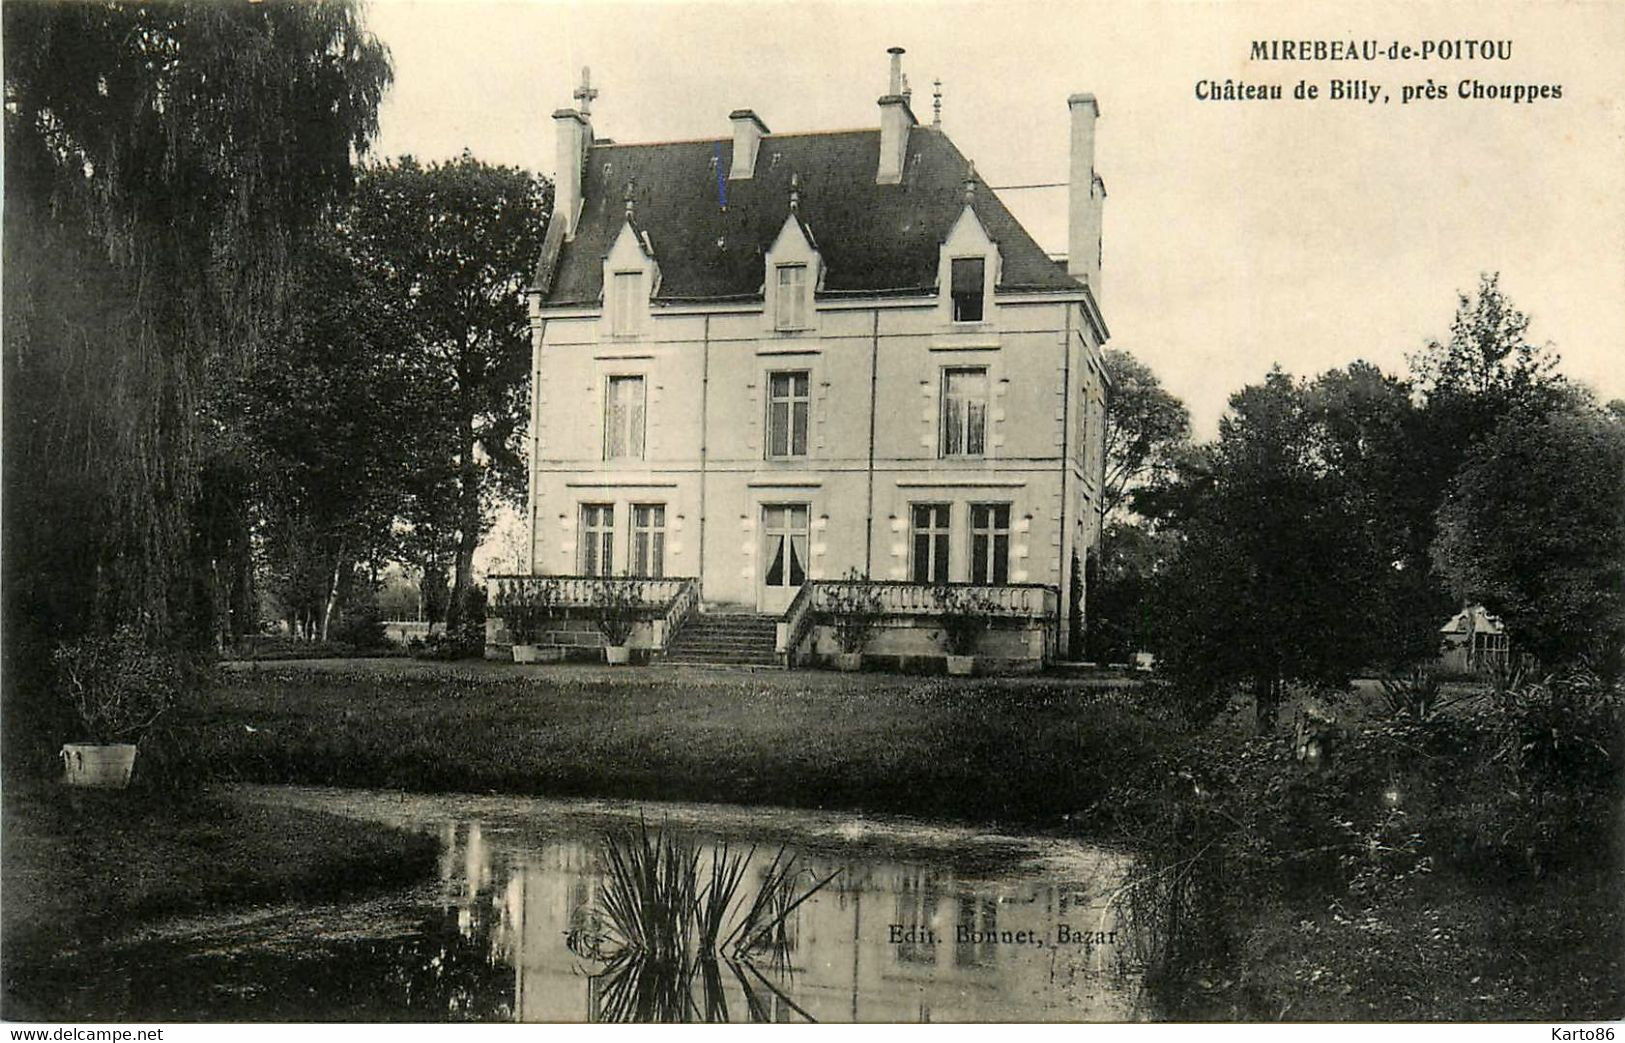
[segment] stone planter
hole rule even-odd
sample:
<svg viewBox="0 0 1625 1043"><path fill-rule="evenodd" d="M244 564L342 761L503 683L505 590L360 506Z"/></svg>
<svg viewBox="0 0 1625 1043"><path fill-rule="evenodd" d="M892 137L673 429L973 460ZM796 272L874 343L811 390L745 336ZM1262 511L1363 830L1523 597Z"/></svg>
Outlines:
<svg viewBox="0 0 1625 1043"><path fill-rule="evenodd" d="M841 652L836 655L836 665L838 670L842 672L861 672L863 661L863 652Z"/></svg>
<svg viewBox="0 0 1625 1043"><path fill-rule="evenodd" d="M535 663L540 661L540 650L538 646L530 644L513 644L512 649L512 658L515 663Z"/></svg>
<svg viewBox="0 0 1625 1043"><path fill-rule="evenodd" d="M65 769L64 780L68 785L99 788L120 789L126 788L130 780L137 749L135 744L66 744L61 751Z"/></svg>
<svg viewBox="0 0 1625 1043"><path fill-rule="evenodd" d="M970 676L974 673L975 663L975 657L970 655L951 655L946 655L947 673L951 676Z"/></svg>
<svg viewBox="0 0 1625 1043"><path fill-rule="evenodd" d="M630 660L630 648L625 645L606 645L604 649L606 662L610 665L627 665Z"/></svg>

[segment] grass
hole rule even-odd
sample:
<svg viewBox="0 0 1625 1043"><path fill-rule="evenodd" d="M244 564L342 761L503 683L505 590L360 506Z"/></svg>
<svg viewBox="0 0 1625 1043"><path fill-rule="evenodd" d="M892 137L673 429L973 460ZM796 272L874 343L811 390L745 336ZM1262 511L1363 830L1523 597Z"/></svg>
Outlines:
<svg viewBox="0 0 1625 1043"><path fill-rule="evenodd" d="M39 780L8 778L4 788L3 909L0 914L8 994L18 965L71 952L154 917L267 902L316 900L417 878L432 871L437 847L432 838L330 816L284 809L244 806L200 795L174 796L146 790L108 791L75 789Z"/></svg>
<svg viewBox="0 0 1625 1043"><path fill-rule="evenodd" d="M1363 915L1343 916L1271 902L1258 911L1233 982L1207 998L1208 1015L1263 1020L1320 1021L1614 1021L1625 1012L1625 918L1620 909L1621 882L1617 875L1596 867L1518 887L1500 887L1460 873L1443 873L1424 882L1415 892Z"/></svg>
<svg viewBox="0 0 1625 1043"><path fill-rule="evenodd" d="M195 717L211 744L206 758L219 771L246 780L407 789L704 801L827 808L1050 827L1084 811L1142 762L1150 747L1170 741L1174 730L1132 709L1125 688L1046 683L960 682L874 675L762 674L656 670L521 672L504 668L409 670L390 666L378 670L272 668L223 672Z"/></svg>

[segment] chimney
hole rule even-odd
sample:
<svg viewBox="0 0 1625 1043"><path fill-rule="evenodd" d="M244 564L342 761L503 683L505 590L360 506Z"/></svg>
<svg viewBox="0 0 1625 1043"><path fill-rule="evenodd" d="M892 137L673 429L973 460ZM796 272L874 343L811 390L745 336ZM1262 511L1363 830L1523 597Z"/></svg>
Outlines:
<svg viewBox="0 0 1625 1043"><path fill-rule="evenodd" d="M1068 273L1086 283L1099 303L1101 292L1101 257L1102 213L1106 187L1094 169L1095 128L1099 107L1093 94L1073 94L1068 99L1070 114L1070 137Z"/></svg>
<svg viewBox="0 0 1625 1043"><path fill-rule="evenodd" d="M761 137L770 132L769 128L751 109L739 109L730 113L733 130L732 164L729 175L730 180L752 179Z"/></svg>
<svg viewBox="0 0 1625 1043"><path fill-rule="evenodd" d="M903 47L894 47L887 49L891 57L888 93L879 99L881 111L881 141L876 183L893 184L901 182L907 150L909 131L917 122L910 109L901 67L901 57L905 52Z"/></svg>
<svg viewBox="0 0 1625 1043"><path fill-rule="evenodd" d="M580 102L580 110L564 108L552 112L555 129L555 157L554 218L562 221L566 240L573 237L581 209L587 149L594 143L590 120L590 104L599 92L590 86L590 71L583 67L581 85L574 93L574 98Z"/></svg>

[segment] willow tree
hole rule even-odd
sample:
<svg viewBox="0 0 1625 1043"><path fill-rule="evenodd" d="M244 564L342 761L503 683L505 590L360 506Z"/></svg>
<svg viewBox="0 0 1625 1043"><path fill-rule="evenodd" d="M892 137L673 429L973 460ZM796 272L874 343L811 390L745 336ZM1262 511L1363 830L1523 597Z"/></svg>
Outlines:
<svg viewBox="0 0 1625 1043"><path fill-rule="evenodd" d="M3 7L5 108L4 308L6 601L9 650L16 652L119 621L137 623L153 640L175 641L207 634L212 622L210 525L198 514L218 503L201 489L206 450L221 424L211 417L210 376L247 355L284 300L289 257L308 226L352 183L352 161L375 135L377 106L390 78L387 50L363 28L355 0L249 4L190 0L165 4L15 3Z"/></svg>

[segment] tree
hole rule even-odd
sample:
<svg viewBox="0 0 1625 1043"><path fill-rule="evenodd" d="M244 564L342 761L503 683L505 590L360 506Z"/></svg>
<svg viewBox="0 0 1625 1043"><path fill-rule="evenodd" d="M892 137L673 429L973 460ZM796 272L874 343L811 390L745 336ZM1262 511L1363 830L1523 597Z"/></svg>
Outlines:
<svg viewBox="0 0 1625 1043"><path fill-rule="evenodd" d="M1438 513L1438 535L1432 550L1440 570L1463 601L1481 602L1505 620L1512 642L1553 667L1585 659L1605 674L1618 674L1625 637L1625 422L1608 410L1570 409L1532 420L1510 415L1470 451Z"/></svg>
<svg viewBox="0 0 1625 1043"><path fill-rule="evenodd" d="M406 508L433 448L424 429L401 420L422 413L433 392L413 365L409 331L398 325L398 313L364 271L330 239L304 251L293 304L286 318L231 383L225 410L252 466L255 525L263 578L292 632L326 639L348 601L365 601L370 577L396 550L395 520Z"/></svg>
<svg viewBox="0 0 1625 1043"><path fill-rule="evenodd" d="M349 186L351 153L364 149L376 129L376 108L390 77L386 52L363 28L350 0L294 4L222 4L198 1L161 4L14 4L5 6L5 260L6 514L8 616L48 641L129 621L155 639L202 639L214 629L208 605L197 611L198 570L211 571L194 535L203 466L208 367L217 356L246 349L282 304L289 251L329 200Z"/></svg>
<svg viewBox="0 0 1625 1043"><path fill-rule="evenodd" d="M1233 394L1216 443L1188 456L1163 503L1178 503L1173 529L1177 548L1155 588L1155 613L1165 665L1196 706L1215 713L1231 685L1246 681L1253 691L1259 729L1271 725L1288 682L1340 686L1372 658L1378 643L1365 597L1371 575L1380 568L1341 475L1327 465L1321 418L1309 389L1276 368L1260 383Z"/></svg>
<svg viewBox="0 0 1625 1043"><path fill-rule="evenodd" d="M1153 592L1161 572L1175 552L1175 539L1166 528L1125 521L1109 521L1103 533L1099 565L1090 588L1088 658L1097 662L1124 662L1136 651L1156 648L1156 628L1153 617Z"/></svg>
<svg viewBox="0 0 1625 1043"><path fill-rule="evenodd" d="M1363 361L1319 376L1306 390L1316 423L1316 450L1329 474L1336 475L1350 516L1359 520L1366 559L1373 563L1362 594L1366 625L1374 630L1373 665L1397 671L1437 655L1437 625L1450 614L1451 598L1431 566L1430 547L1434 532L1434 516L1441 494L1434 477L1417 464L1429 454L1427 414L1415 403L1409 384Z"/></svg>
<svg viewBox="0 0 1625 1043"><path fill-rule="evenodd" d="M1536 345L1527 336L1532 321L1500 290L1498 273L1482 274L1475 296L1460 294L1448 341L1430 340L1422 351L1409 359L1414 385L1425 401L1426 434L1412 462L1418 481L1431 487L1435 505L1442 500L1449 484L1473 443L1488 436L1506 415L1517 414L1532 418L1566 406L1573 391L1558 370L1560 358L1550 344Z"/></svg>
<svg viewBox="0 0 1625 1043"><path fill-rule="evenodd" d="M1182 401L1165 391L1154 373L1126 351L1108 350L1105 354L1105 366L1111 385L1105 428L1105 478L1102 496L1102 516L1115 515L1133 487L1155 480L1170 473L1181 451L1190 444L1190 416Z"/></svg>
<svg viewBox="0 0 1625 1043"><path fill-rule="evenodd" d="M427 412L412 419L435 437L439 466L425 469L406 518L414 533L418 564L428 577L445 568L449 556L453 580L449 610L454 618L472 580L473 555L487 527L495 498L522 496L524 476L520 444L526 421L530 350L527 315L520 294L540 250L551 206L551 186L520 169L483 164L466 152L456 161L423 167L410 157L366 170L344 229L350 250L396 309L402 328L410 330L415 363L434 393L425 400Z"/></svg>

